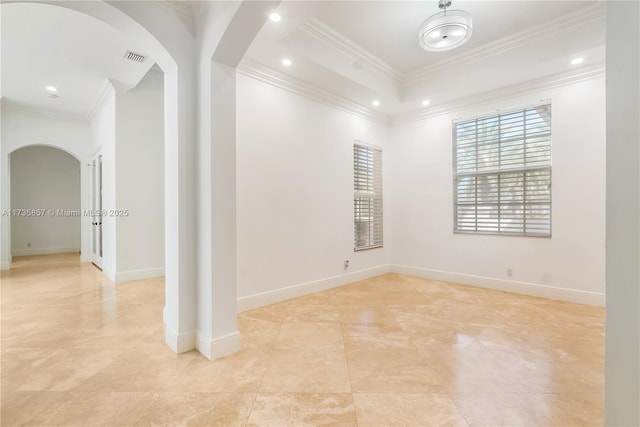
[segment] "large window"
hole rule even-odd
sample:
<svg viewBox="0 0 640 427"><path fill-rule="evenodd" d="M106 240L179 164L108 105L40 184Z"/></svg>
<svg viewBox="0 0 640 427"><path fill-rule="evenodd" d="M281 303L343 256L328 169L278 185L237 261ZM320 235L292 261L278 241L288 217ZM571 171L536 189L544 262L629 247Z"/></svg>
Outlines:
<svg viewBox="0 0 640 427"><path fill-rule="evenodd" d="M454 122L453 130L454 152L454 188L455 196L454 211L455 232L502 234L551 237L551 106L547 104L509 112Z"/></svg>
<svg viewBox="0 0 640 427"><path fill-rule="evenodd" d="M382 176L382 154L380 149L361 144L355 142L353 151L354 159L354 250L360 250L381 247L383 243Z"/></svg>

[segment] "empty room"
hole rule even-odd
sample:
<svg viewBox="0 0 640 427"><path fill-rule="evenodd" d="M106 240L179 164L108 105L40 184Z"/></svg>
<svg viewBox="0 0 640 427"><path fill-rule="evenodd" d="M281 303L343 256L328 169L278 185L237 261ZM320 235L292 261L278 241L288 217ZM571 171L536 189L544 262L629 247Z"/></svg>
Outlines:
<svg viewBox="0 0 640 427"><path fill-rule="evenodd" d="M2 426L598 426L640 426L640 7L638 1L267 1L34 1L0 3L1 37L0 146L0 422Z"/></svg>

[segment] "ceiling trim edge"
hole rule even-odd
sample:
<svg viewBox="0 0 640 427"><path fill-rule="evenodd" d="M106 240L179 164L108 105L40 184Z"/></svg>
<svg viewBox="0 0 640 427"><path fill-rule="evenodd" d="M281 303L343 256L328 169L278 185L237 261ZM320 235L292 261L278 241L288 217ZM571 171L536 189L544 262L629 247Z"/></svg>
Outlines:
<svg viewBox="0 0 640 427"><path fill-rule="evenodd" d="M547 22L481 46L467 52L460 53L447 59L425 67L407 73L403 81L405 85L414 83L428 78L431 73L452 67L464 64L509 50L518 48L531 42L543 35L547 36L566 31L579 26L595 23L599 21L604 22L605 15L602 5L597 5L571 14L560 16Z"/></svg>
<svg viewBox="0 0 640 427"><path fill-rule="evenodd" d="M419 121L446 114L453 113L462 109L472 107L481 104L511 97L524 95L541 91L569 85L598 78L605 76L605 63L601 63L568 72L560 73L500 88L436 106L425 111L413 112L397 115L390 118L390 125L406 123Z"/></svg>
<svg viewBox="0 0 640 427"><path fill-rule="evenodd" d="M110 92L113 88L110 80L106 78L95 101L85 115L85 118L90 121L91 121L99 108L103 103L105 99Z"/></svg>
<svg viewBox="0 0 640 427"><path fill-rule="evenodd" d="M388 123L388 116L355 103L305 82L253 61L245 59L237 68L237 72L241 74L271 85L322 103L328 104L338 109L362 118L374 121Z"/></svg>
<svg viewBox="0 0 640 427"><path fill-rule="evenodd" d="M5 96L1 100L1 107L2 111L14 112L24 114L58 120L71 121L76 122L87 123L87 119L82 116L70 114L58 113L46 110L9 100Z"/></svg>
<svg viewBox="0 0 640 427"><path fill-rule="evenodd" d="M313 18L303 25L300 29L315 38L323 41L340 50L355 59L390 77L399 83L405 78L404 74L388 63L373 54L324 23L317 19Z"/></svg>

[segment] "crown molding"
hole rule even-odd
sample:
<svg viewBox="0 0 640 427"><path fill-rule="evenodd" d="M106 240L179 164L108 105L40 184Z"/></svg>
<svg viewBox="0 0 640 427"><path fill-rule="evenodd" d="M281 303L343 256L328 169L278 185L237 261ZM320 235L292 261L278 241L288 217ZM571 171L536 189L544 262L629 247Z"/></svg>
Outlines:
<svg viewBox="0 0 640 427"><path fill-rule="evenodd" d="M13 112L51 119L76 122L87 123L87 119L85 117L77 115L60 113L41 109L30 105L20 103L9 99L4 96L1 100L2 111Z"/></svg>
<svg viewBox="0 0 640 427"><path fill-rule="evenodd" d="M605 13L603 4L595 4L595 5L571 14L563 15L539 25L467 51L463 52L434 64L407 73L403 81L404 86L426 79L432 73L460 65L468 65L477 60L513 49L521 48L525 45L543 36L548 37L581 26L598 23L604 23Z"/></svg>
<svg viewBox="0 0 640 427"><path fill-rule="evenodd" d="M352 102L327 91L251 60L244 60L236 70L241 74L288 91L332 106L336 108L359 117L391 125L420 121L442 115L458 112L463 109L472 107L512 97L520 96L595 79L605 76L605 64L601 63L576 69L569 72L559 73L499 88L446 103L390 117L384 114Z"/></svg>
<svg viewBox="0 0 640 427"><path fill-rule="evenodd" d="M533 93L578 83L606 76L604 62L594 65L580 68L572 71L555 74L504 87L467 97L458 100L427 108L423 108L423 111L415 111L394 116L390 119L390 125L419 121L442 115L458 112L462 109L472 107L507 98L525 95Z"/></svg>
<svg viewBox="0 0 640 427"><path fill-rule="evenodd" d="M374 55L362 47L327 25L315 18L313 18L302 26L303 31L315 38L323 41L345 53L354 59L363 63L395 80L400 83L404 78L404 74L383 60Z"/></svg>
<svg viewBox="0 0 640 427"><path fill-rule="evenodd" d="M90 121L92 120L96 113L99 108L101 107L108 95L114 89L112 84L109 79L105 79L105 80L95 101L91 107L85 115L85 118Z"/></svg>
<svg viewBox="0 0 640 427"><path fill-rule="evenodd" d="M327 104L346 112L362 118L387 124L389 117L377 111L362 106L327 91L271 68L258 63L254 61L245 59L237 68L237 72L244 75L274 86L319 102Z"/></svg>

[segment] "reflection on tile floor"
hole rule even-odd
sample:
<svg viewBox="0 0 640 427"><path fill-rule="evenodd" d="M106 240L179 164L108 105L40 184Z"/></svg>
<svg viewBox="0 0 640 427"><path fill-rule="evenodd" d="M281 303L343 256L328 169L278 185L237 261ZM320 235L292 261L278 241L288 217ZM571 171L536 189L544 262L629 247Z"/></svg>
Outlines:
<svg viewBox="0 0 640 427"><path fill-rule="evenodd" d="M122 426L181 425L220 426L582 426L603 424L604 309L481 289L394 274L390 274L239 314L242 351L211 363L195 351L175 356L163 343L162 311L164 298L162 278L114 284L89 264L80 264L76 255L16 258L11 271L2 273L1 299L1 413L3 426Z"/></svg>

